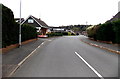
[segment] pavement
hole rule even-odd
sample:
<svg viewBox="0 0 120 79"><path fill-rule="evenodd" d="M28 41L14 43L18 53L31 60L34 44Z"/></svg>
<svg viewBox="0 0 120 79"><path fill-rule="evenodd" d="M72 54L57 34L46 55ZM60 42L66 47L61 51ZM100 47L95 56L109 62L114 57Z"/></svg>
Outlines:
<svg viewBox="0 0 120 79"><path fill-rule="evenodd" d="M85 38L81 38L81 41L90 45L103 49L107 50L111 52L120 54L120 47L118 47L118 45L113 44L109 44L96 41L92 40L85 36L82 36Z"/></svg>
<svg viewBox="0 0 120 79"><path fill-rule="evenodd" d="M22 60L26 57L34 50L41 44L45 41L48 39L46 39L41 38L37 40L29 43L21 46L21 48L17 48L10 51L6 53L2 54L2 75L3 77L7 77L18 65Z"/></svg>
<svg viewBox="0 0 120 79"><path fill-rule="evenodd" d="M118 54L105 50L91 46L85 43L80 41L82 39L88 39L83 36L65 36L61 37L58 37L53 40L45 42L42 46L35 50L33 55L22 64L11 76L12 77L81 77L89 77L88 79L91 77L95 77L90 79L93 79L96 77L101 77L99 76L105 77L109 77L109 78L106 79L111 79L110 77L113 77L112 79L118 79L114 77L117 77L118 77Z"/></svg>

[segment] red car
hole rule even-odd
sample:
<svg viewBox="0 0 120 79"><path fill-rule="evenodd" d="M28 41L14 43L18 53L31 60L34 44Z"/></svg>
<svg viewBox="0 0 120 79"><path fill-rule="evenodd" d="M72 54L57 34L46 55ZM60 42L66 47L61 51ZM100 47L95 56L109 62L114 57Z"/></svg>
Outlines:
<svg viewBox="0 0 120 79"><path fill-rule="evenodd" d="M39 38L45 37L49 37L46 35L38 35Z"/></svg>

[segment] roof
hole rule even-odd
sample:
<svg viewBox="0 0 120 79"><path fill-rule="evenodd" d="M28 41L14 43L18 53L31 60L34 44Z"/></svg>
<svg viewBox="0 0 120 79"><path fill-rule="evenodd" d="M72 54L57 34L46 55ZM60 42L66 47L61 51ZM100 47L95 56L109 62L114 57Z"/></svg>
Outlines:
<svg viewBox="0 0 120 79"><path fill-rule="evenodd" d="M23 22L22 21L22 25L25 21L26 23L26 20L30 17L34 19L41 27L48 28L48 25L43 21L42 20L35 17L31 15Z"/></svg>
<svg viewBox="0 0 120 79"><path fill-rule="evenodd" d="M119 12L114 16L112 16L114 17L109 20L106 22L110 22L120 19L120 12Z"/></svg>
<svg viewBox="0 0 120 79"><path fill-rule="evenodd" d="M33 16L32 17L43 26L47 26L48 28L48 26L45 22L40 19L37 18Z"/></svg>

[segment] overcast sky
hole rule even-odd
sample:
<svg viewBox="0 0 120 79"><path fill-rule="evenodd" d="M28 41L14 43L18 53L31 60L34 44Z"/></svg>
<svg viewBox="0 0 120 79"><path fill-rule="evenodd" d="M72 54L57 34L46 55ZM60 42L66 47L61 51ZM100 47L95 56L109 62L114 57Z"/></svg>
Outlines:
<svg viewBox="0 0 120 79"><path fill-rule="evenodd" d="M54 26L69 25L82 24L86 24L86 20L88 23L89 24L93 24L93 25L101 23L103 23L108 20L112 18L116 13L117 15L118 9L118 4L119 0L21 0L22 2L22 17L25 18L26 18L30 15L32 15L36 17L36 18L40 18L44 21L50 26ZM14 13L14 17L17 18L19 17L19 4L20 0L0 0L3 4L11 9Z"/></svg>

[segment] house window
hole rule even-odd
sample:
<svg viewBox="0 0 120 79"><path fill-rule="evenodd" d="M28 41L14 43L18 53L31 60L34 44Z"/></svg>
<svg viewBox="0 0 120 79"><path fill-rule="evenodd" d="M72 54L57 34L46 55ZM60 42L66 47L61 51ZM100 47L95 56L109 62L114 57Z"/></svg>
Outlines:
<svg viewBox="0 0 120 79"><path fill-rule="evenodd" d="M34 23L34 20L32 19L28 19L28 23Z"/></svg>

